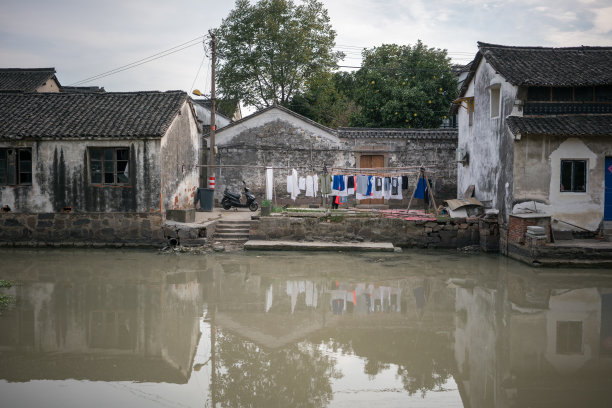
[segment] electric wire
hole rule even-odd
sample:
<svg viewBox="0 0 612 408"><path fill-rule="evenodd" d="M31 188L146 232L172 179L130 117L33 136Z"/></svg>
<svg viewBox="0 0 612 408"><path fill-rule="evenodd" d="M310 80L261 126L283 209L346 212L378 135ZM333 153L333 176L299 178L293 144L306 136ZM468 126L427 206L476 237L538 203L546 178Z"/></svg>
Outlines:
<svg viewBox="0 0 612 408"><path fill-rule="evenodd" d="M164 57L191 47L200 44L200 40L206 36L200 36L178 45L157 53L122 66L116 68L75 82L68 86L73 86L85 83L121 72ZM194 41L199 41L195 43Z"/></svg>
<svg viewBox="0 0 612 408"><path fill-rule="evenodd" d="M206 57L205 53L202 57L202 59L198 69L191 86L189 89L189 90L193 90L199 74L202 67L204 63Z"/></svg>

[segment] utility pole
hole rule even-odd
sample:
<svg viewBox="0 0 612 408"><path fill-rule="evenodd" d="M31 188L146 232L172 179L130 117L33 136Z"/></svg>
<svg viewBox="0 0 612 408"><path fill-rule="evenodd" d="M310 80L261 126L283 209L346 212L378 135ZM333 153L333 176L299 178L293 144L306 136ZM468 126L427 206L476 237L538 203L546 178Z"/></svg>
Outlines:
<svg viewBox="0 0 612 408"><path fill-rule="evenodd" d="M209 155L208 186L209 189L215 189L215 132L216 128L215 121L216 104L215 91L216 61L216 38L212 30L208 30L211 37L212 58L211 65L211 120L209 142Z"/></svg>

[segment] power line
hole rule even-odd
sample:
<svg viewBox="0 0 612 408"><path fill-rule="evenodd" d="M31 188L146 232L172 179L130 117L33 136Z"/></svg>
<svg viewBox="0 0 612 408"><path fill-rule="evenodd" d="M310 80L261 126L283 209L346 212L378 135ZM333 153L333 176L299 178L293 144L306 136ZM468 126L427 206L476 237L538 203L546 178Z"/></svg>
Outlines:
<svg viewBox="0 0 612 408"><path fill-rule="evenodd" d="M200 40L206 36L200 36L178 45L157 53L122 66L84 79L68 85L73 86L93 81L94 80L99 79L127 70L164 57L183 50L200 44ZM199 41L195 43L194 41Z"/></svg>
<svg viewBox="0 0 612 408"><path fill-rule="evenodd" d="M193 82L189 90L193 90L199 74L202 67L204 63L206 56L206 54L204 54L196 74L194 78Z"/></svg>

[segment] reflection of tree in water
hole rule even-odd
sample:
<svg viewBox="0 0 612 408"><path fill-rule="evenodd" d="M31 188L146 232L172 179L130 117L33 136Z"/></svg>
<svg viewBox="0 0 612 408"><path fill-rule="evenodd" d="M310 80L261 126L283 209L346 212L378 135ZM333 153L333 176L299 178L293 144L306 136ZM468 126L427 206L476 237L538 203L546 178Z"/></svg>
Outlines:
<svg viewBox="0 0 612 408"><path fill-rule="evenodd" d="M218 331L216 346L216 379L213 385L216 402L225 407L321 407L327 405L332 397L330 378L340 378L340 374L335 368L335 360L321 352L321 350L308 343L295 344L279 350L266 350L251 342L242 339L232 334Z"/></svg>
<svg viewBox="0 0 612 408"><path fill-rule="evenodd" d="M397 374L401 379L405 390L411 395L420 392L423 397L428 391L440 389L451 376L454 363L453 354L448 335L444 333L436 333L432 331L420 331L392 330L381 332L373 332L369 330L354 329L350 330L335 331L328 338L324 340L329 347L337 351L341 351L346 354L354 354L365 359L364 371L371 379L384 370L389 369L392 363L397 366Z"/></svg>

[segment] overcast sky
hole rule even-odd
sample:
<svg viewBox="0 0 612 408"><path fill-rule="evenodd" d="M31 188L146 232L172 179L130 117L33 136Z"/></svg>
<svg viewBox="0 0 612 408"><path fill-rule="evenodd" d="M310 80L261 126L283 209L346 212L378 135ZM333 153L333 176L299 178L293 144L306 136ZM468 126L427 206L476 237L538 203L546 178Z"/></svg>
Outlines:
<svg viewBox="0 0 612 408"><path fill-rule="evenodd" d="M234 5L234 0L2 0L0 16L0 67L55 67L60 84L67 85L121 67L183 44L189 47L148 63L80 85L104 86L107 91L168 90L180 89L190 92L194 87L209 92L210 63L198 38L219 25ZM360 49L386 43L413 44L420 38L427 46L447 49L451 58L458 63L468 63L475 55L477 41L510 45L566 46L589 45L612 45L612 0L491 0L324 0L337 36L337 48L348 55L341 65L360 65Z"/></svg>

